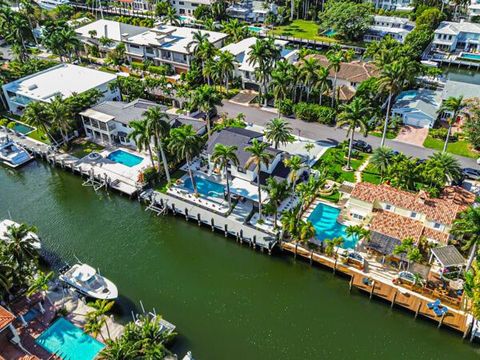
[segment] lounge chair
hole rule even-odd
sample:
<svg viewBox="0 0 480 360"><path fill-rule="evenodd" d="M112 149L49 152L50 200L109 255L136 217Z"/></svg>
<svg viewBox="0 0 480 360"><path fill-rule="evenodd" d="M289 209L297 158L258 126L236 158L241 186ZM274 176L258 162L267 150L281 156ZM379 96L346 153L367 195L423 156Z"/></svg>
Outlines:
<svg viewBox="0 0 480 360"><path fill-rule="evenodd" d="M448 311L447 307L444 306L442 307L437 306L433 308L433 310L438 318L439 317L440 317L447 313Z"/></svg>
<svg viewBox="0 0 480 360"><path fill-rule="evenodd" d="M427 307L430 309L434 309L436 307L440 306L441 303L439 299L438 299L433 302L427 303Z"/></svg>

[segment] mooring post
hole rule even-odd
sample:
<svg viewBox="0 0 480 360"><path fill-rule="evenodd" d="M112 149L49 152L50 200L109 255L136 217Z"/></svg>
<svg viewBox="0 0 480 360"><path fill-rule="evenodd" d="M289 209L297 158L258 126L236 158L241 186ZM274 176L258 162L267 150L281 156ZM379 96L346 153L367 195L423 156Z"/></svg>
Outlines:
<svg viewBox="0 0 480 360"><path fill-rule="evenodd" d="M201 214L199 213L197 213L197 218L198 226L202 225L201 224Z"/></svg>
<svg viewBox="0 0 480 360"><path fill-rule="evenodd" d="M252 244L254 251L256 248L256 235L253 235Z"/></svg>
<svg viewBox="0 0 480 360"><path fill-rule="evenodd" d="M420 300L415 313L415 317L414 318L416 319L419 313L422 303L422 301Z"/></svg>
<svg viewBox="0 0 480 360"><path fill-rule="evenodd" d="M215 219L211 218L211 227L212 233L214 230L214 220Z"/></svg>
<svg viewBox="0 0 480 360"><path fill-rule="evenodd" d="M438 327L439 329L442 325L446 314L446 312L443 312L442 316L439 322Z"/></svg>
<svg viewBox="0 0 480 360"><path fill-rule="evenodd" d="M351 278L349 282L349 292L351 292L353 285L354 276L352 273Z"/></svg>
<svg viewBox="0 0 480 360"><path fill-rule="evenodd" d="M375 287L375 281L374 279L372 283L372 287L371 289L369 298L371 299L373 295Z"/></svg>
<svg viewBox="0 0 480 360"><path fill-rule="evenodd" d="M188 223L188 210L189 209L185 208L185 218Z"/></svg>
<svg viewBox="0 0 480 360"><path fill-rule="evenodd" d="M393 306L394 306L398 291L399 290L395 289L395 292L392 299L391 304L391 308L393 308Z"/></svg>
<svg viewBox="0 0 480 360"><path fill-rule="evenodd" d="M313 250L311 250L310 257L309 256L310 265L314 264L313 263Z"/></svg>

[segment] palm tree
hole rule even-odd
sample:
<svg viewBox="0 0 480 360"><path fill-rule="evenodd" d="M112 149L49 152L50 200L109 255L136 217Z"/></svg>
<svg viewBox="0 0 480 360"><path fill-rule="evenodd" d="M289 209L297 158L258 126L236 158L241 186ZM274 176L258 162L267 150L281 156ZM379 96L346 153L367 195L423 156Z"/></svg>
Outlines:
<svg viewBox="0 0 480 360"><path fill-rule="evenodd" d="M420 251L416 245L414 239L410 237L406 237L408 238L403 239L401 244L396 246L393 251L394 255L406 254L407 262L408 260L407 270L409 270L412 262L417 262L422 259L422 255Z"/></svg>
<svg viewBox="0 0 480 360"><path fill-rule="evenodd" d="M35 101L28 104L24 111L22 115L22 121L35 127L42 129L49 139L53 141L53 138L50 133L51 128L51 124L48 117L46 113L46 107L45 103L39 101Z"/></svg>
<svg viewBox="0 0 480 360"><path fill-rule="evenodd" d="M95 338L99 335L100 335L104 343L106 341L101 330L102 330L102 328L105 323L105 318L99 318L95 316L89 316L84 326L84 329L86 333L90 334Z"/></svg>
<svg viewBox="0 0 480 360"><path fill-rule="evenodd" d="M168 115L162 111L160 107L152 107L147 110L144 114L146 122L146 131L149 136L153 138L154 143L157 150L157 157L162 160L163 165L167 182L170 182L170 176L167 158L166 158L164 150L164 139L169 135L170 127ZM161 175L159 167L159 177Z"/></svg>
<svg viewBox="0 0 480 360"><path fill-rule="evenodd" d="M299 219L298 218L298 213L300 213L300 208L296 208L298 209L293 209L286 211L285 210L282 214L281 221L283 231L283 235L289 234L292 239L296 237L299 229L298 224Z"/></svg>
<svg viewBox="0 0 480 360"><path fill-rule="evenodd" d="M179 17L177 14L175 9L171 6L169 6L167 10L167 13L164 15L163 20L164 23L168 23L173 26L179 26L180 24Z"/></svg>
<svg viewBox="0 0 480 360"><path fill-rule="evenodd" d="M341 237L335 237L337 238L330 239L326 239L324 240L325 246L325 253L329 256L334 256L335 258L335 264L334 269L336 268L336 264L338 251L341 246L343 245L344 241L345 240Z"/></svg>
<svg viewBox="0 0 480 360"><path fill-rule="evenodd" d="M130 122L129 127L133 130L127 136L127 140L132 140L135 142L136 146L139 151L143 151L144 149L148 150L149 155L153 168L155 168L155 164L152 152L151 145L151 137L147 131L147 119L137 120Z"/></svg>
<svg viewBox="0 0 480 360"><path fill-rule="evenodd" d="M341 65L342 60L343 62L343 55L341 52L335 51L329 51L327 54L327 58L329 62L328 70L333 69L334 73L334 78L332 88L332 99L331 106L334 107L336 99L337 85L337 78Z"/></svg>
<svg viewBox="0 0 480 360"><path fill-rule="evenodd" d="M244 39L247 35L248 31L246 25L238 20L239 19L231 19L227 22L222 22L223 28L223 32L229 35L229 38L233 41L231 42L237 43Z"/></svg>
<svg viewBox="0 0 480 360"><path fill-rule="evenodd" d="M11 295L11 290L13 286L13 281L12 274L13 274L15 270L15 266L9 263L5 262L1 263L0 264L0 300L2 297L1 295L7 294L5 295Z"/></svg>
<svg viewBox="0 0 480 360"><path fill-rule="evenodd" d="M68 132L71 128L72 119L72 115L69 106L65 103L60 95L56 95L52 101L46 105L46 110L45 112L48 118L50 123L54 129L58 129L60 132L65 145L68 143Z"/></svg>
<svg viewBox="0 0 480 360"><path fill-rule="evenodd" d="M370 159L370 163L371 163L377 167L380 171L380 176L382 180L392 160L393 154L394 156L393 150L387 147L383 146L378 148L374 150Z"/></svg>
<svg viewBox="0 0 480 360"><path fill-rule="evenodd" d="M104 323L106 327L108 338L110 339L111 337L109 329L107 322L105 318L106 314L111 310L115 303L115 301L99 300L94 301L96 302L91 302L87 304L95 309L91 315L91 316L105 319Z"/></svg>
<svg viewBox="0 0 480 360"><path fill-rule="evenodd" d="M262 165L268 167L269 163L273 156L271 153L265 150L269 147L268 143L258 141L257 139L253 139L250 146L245 147L245 151L249 152L252 154L245 164L245 168L249 169L251 165L255 165L255 169L257 180L258 193L259 213L259 219L263 218L261 210L262 206L261 192L260 179L260 173Z"/></svg>
<svg viewBox="0 0 480 360"><path fill-rule="evenodd" d="M346 235L355 239L356 241L357 242L364 239L368 239L370 235L370 231L366 229L359 225L349 225L345 230Z"/></svg>
<svg viewBox="0 0 480 360"><path fill-rule="evenodd" d="M38 251L35 244L38 241L31 235L37 231L35 227L27 225L23 223L19 225L14 225L8 226L7 231L4 235L6 239L8 252L10 252L18 264L21 264L25 261L30 260L34 260L38 258Z"/></svg>
<svg viewBox="0 0 480 360"><path fill-rule="evenodd" d="M237 155L238 146L232 146L221 144L216 144L214 150L212 154L212 160L215 168L217 165L224 170L225 174L227 189L227 194L229 206L230 210L232 208L230 189L228 168L230 164L234 166L238 166L239 162Z"/></svg>
<svg viewBox="0 0 480 360"><path fill-rule="evenodd" d="M382 136L381 145L379 146L384 146L386 138L390 113L392 99L397 92L401 90L403 83L405 74L404 69L399 62L393 62L393 63L385 65L382 69L378 82L379 86L379 90L388 92L388 98L386 116Z"/></svg>
<svg viewBox="0 0 480 360"><path fill-rule="evenodd" d="M274 216L273 222L275 231L277 229L278 209L281 203L288 195L288 184L284 181L278 182L273 178L267 178L267 187L266 189L269 195L269 201L268 206L269 204L270 209Z"/></svg>
<svg viewBox="0 0 480 360"><path fill-rule="evenodd" d="M368 120L367 116L370 111L363 99L357 97L352 100L352 102L342 106L342 112L339 114L337 124L338 127L348 126L347 137L350 136L348 153L346 169L351 171L351 156L353 145L355 129L359 128L362 133L366 136L368 131Z"/></svg>
<svg viewBox="0 0 480 360"><path fill-rule="evenodd" d="M203 85L194 90L192 98L191 106L203 112L205 116L207 127L207 135L209 139L211 132L211 113L215 110L217 105L222 105L222 96L216 89L211 86L207 85Z"/></svg>
<svg viewBox="0 0 480 360"><path fill-rule="evenodd" d="M277 149L279 144L285 145L288 143L293 142L294 139L291 133L293 130L285 120L280 118L274 118L267 124L264 131L264 135L266 139L270 141L274 144L274 148Z"/></svg>
<svg viewBox="0 0 480 360"><path fill-rule="evenodd" d="M194 189L194 193L198 196L198 192L196 184L191 167L191 161L199 152L202 146L202 141L201 139L191 125L183 125L183 126L176 128L170 130L170 141L168 145L169 150L173 153L180 158L185 159L187 164L188 172Z"/></svg>
<svg viewBox="0 0 480 360"><path fill-rule="evenodd" d="M300 71L300 75L303 81L307 88L307 102L309 101L311 92L314 84L317 82L317 76L321 66L318 60L314 57L308 57L310 58L305 58L301 64Z"/></svg>
<svg viewBox="0 0 480 360"><path fill-rule="evenodd" d="M448 130L442 152L446 152L449 140L451 134L451 130L453 126L457 120L457 117L462 111L466 106L465 102L463 100L463 95L458 97L450 97L443 101L442 105L439 110L440 113L446 111L452 113L452 116L447 120L448 126Z"/></svg>
<svg viewBox="0 0 480 360"><path fill-rule="evenodd" d="M289 183L291 184L293 190L295 189L297 180L298 180L298 171L302 168L303 162L302 158L298 155L294 155L286 159L284 159L284 165L290 169L290 172L288 176Z"/></svg>
<svg viewBox="0 0 480 360"><path fill-rule="evenodd" d="M134 359L138 358L138 354L139 352L136 348L135 344L124 340L121 338L114 341L107 339L106 346L99 355L99 359L104 360L127 360Z"/></svg>
<svg viewBox="0 0 480 360"><path fill-rule="evenodd" d="M219 55L216 63L220 73L220 79L224 82L226 90L229 91L229 82L232 76L235 69L235 56L231 52L227 51L222 51Z"/></svg>
<svg viewBox="0 0 480 360"><path fill-rule="evenodd" d="M459 218L454 221L451 231L452 234L460 238L463 244L463 250L466 251L471 250L467 264L466 271L471 267L473 261L478 253L478 247L480 243L480 207L472 207L474 206L468 208L460 214Z"/></svg>
<svg viewBox="0 0 480 360"><path fill-rule="evenodd" d="M29 287L27 291L27 296L30 297L36 293L41 292L43 298L44 296L44 292L48 290L49 288L49 283L52 279L54 275L54 273L53 272L45 273L41 271L39 271L35 278L33 282Z"/></svg>
<svg viewBox="0 0 480 360"><path fill-rule="evenodd" d="M319 105L323 105L322 104L323 93L329 88L328 76L329 78L329 71L327 68L323 67L319 67L318 71L317 69L316 80L314 87L318 90L319 94Z"/></svg>
<svg viewBox="0 0 480 360"><path fill-rule="evenodd" d="M425 163L424 171L432 181L438 183L439 186L442 187L447 183L449 183L453 180L458 180L462 175L462 171L461 166L458 160L448 153L442 152L437 152L432 155L429 158Z"/></svg>

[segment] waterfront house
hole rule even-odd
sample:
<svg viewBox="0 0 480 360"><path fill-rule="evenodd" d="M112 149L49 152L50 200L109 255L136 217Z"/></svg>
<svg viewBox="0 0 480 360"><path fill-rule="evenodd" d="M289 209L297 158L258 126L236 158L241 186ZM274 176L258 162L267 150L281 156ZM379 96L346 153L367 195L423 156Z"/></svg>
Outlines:
<svg viewBox="0 0 480 360"><path fill-rule="evenodd" d="M216 2L216 0L171 0L170 3L176 11L177 15L182 15L193 16L195 10L198 6L203 5L210 7L212 4Z"/></svg>
<svg viewBox="0 0 480 360"><path fill-rule="evenodd" d="M352 221L368 224L374 238L392 239L398 243L409 236L418 242L422 237L433 243L446 244L450 237L450 230L453 222L459 214L475 201L475 195L460 187L446 187L439 198L431 198L424 192L413 193L397 189L385 184L376 185L369 183L362 182L355 185L345 206L346 217Z"/></svg>
<svg viewBox="0 0 480 360"><path fill-rule="evenodd" d="M110 84L116 80L116 75L81 66L64 63L27 76L7 84L2 87L3 93L7 103L9 111L13 113L20 114L29 103L34 101L51 102L55 96L59 95L64 99L76 94L80 94L92 89L98 89L103 95L102 100L113 100L121 98L118 88L111 89Z"/></svg>
<svg viewBox="0 0 480 360"><path fill-rule="evenodd" d="M468 12L469 20L473 22L475 21L473 21L475 18L480 16L480 0L471 0L471 2L469 6L468 7Z"/></svg>
<svg viewBox="0 0 480 360"><path fill-rule="evenodd" d="M392 108L392 115L400 117L405 125L408 125L418 127L425 127L432 128L437 119L439 110L442 102L442 91L438 90L422 89L410 90L401 92L398 96Z"/></svg>
<svg viewBox="0 0 480 360"><path fill-rule="evenodd" d="M240 77L242 81L242 87L244 88L257 90L260 84L257 81L255 77L255 71L259 65L250 62L250 56L251 48L259 39L255 37L250 37L245 39L244 39L237 43L233 43L221 48L221 51L228 51L235 56L235 70L234 72L236 77ZM299 51L285 48L288 42L283 40L275 40L275 44L280 50L282 59L292 63L296 62L298 58L298 52Z"/></svg>
<svg viewBox="0 0 480 360"><path fill-rule="evenodd" d="M240 20L251 23L263 23L269 13L278 14L278 8L276 4L263 1L255 1L247 0L238 3L234 3L227 8L227 13L230 17L239 19Z"/></svg>
<svg viewBox="0 0 480 360"><path fill-rule="evenodd" d="M152 6L153 6L150 0L119 0L119 3L124 4L130 6L132 10L141 11L145 11L152 10Z"/></svg>
<svg viewBox="0 0 480 360"><path fill-rule="evenodd" d="M389 36L403 44L408 34L415 28L415 24L406 18L399 17L383 16L379 16L377 15L373 17L373 23L368 29L364 36L364 42L378 41L382 40L384 37Z"/></svg>
<svg viewBox="0 0 480 360"><path fill-rule="evenodd" d="M113 101L106 101L99 104L80 113L83 125L86 135L91 141L104 145L119 145L135 147L135 141L126 138L133 130L130 126L131 121L140 120L144 117L144 113L150 108L161 106L163 111L166 111L168 107L159 105L153 102L142 99L138 99L131 102ZM182 115L168 114L171 127L177 127L183 124L190 124L200 134L205 133L205 125L203 120Z"/></svg>
<svg viewBox="0 0 480 360"><path fill-rule="evenodd" d="M411 11L414 9L413 2L412 0L365 0L365 2L368 2L373 4L377 9L381 9L393 11Z"/></svg>
<svg viewBox="0 0 480 360"><path fill-rule="evenodd" d="M352 99L355 94L357 88L360 83L372 77L378 76L379 72L373 63L362 61L354 61L350 62L341 62L339 70L337 74L337 91L339 96L338 98L342 101L348 101ZM315 54L307 55L306 58L315 58L324 68L329 68L329 61L325 55ZM330 69L328 78L332 83L335 77L335 73L333 69ZM296 64L300 66L300 61Z"/></svg>
<svg viewBox="0 0 480 360"><path fill-rule="evenodd" d="M7 344L13 343L16 344L20 344L20 338L18 333L13 324L15 317L12 313L0 305L0 350L7 350ZM1 353L0 356L1 359Z"/></svg>
<svg viewBox="0 0 480 360"><path fill-rule="evenodd" d="M434 33L434 39L432 45L432 49L435 51L440 51L449 53L466 52L470 52L474 53L480 51L480 24L462 21L458 22L442 21Z"/></svg>
<svg viewBox="0 0 480 360"><path fill-rule="evenodd" d="M200 30L192 28L163 25L161 24L153 28L124 40L126 44L126 54L129 61L134 62L141 62L148 59L156 65L160 65L164 64L172 66L176 73L180 73L185 72L189 69L195 47L194 34L197 32L208 36L208 41L218 48L222 47L228 35L223 33L211 31Z"/></svg>
<svg viewBox="0 0 480 360"><path fill-rule="evenodd" d="M146 27L135 26L115 21L101 19L76 29L75 31L82 43L92 46L98 46L100 53L104 54L114 49L119 44L129 37L137 35L148 30ZM107 39L110 42L106 42Z"/></svg>

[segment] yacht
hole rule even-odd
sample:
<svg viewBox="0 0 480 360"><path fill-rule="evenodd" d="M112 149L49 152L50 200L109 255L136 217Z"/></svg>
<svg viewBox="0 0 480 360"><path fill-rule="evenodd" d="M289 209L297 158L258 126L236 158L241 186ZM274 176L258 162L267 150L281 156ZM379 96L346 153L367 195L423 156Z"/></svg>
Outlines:
<svg viewBox="0 0 480 360"><path fill-rule="evenodd" d="M70 1L68 0L34 0L40 7L44 9L49 10L53 9L60 5L66 5L70 3Z"/></svg>
<svg viewBox="0 0 480 360"><path fill-rule="evenodd" d="M18 227L21 225L9 219L4 219L6 220L0 221L0 240L6 241L7 239L6 233L7 233L9 227L12 226ZM38 235L32 232L28 232L27 236L33 239L32 243L34 248L38 250L42 249L41 248L41 243L39 238Z"/></svg>
<svg viewBox="0 0 480 360"><path fill-rule="evenodd" d="M92 267L86 264L79 263L74 265L60 274L59 279L68 285L75 288L81 293L91 298L111 300L118 298L118 291L116 285L106 278L102 276Z"/></svg>
<svg viewBox="0 0 480 360"><path fill-rule="evenodd" d="M32 156L22 147L8 138L9 137L0 137L0 161L9 166L13 168L16 168L26 163L32 159Z"/></svg>

